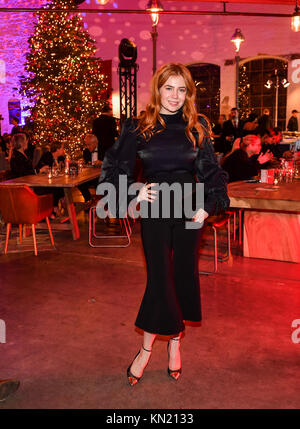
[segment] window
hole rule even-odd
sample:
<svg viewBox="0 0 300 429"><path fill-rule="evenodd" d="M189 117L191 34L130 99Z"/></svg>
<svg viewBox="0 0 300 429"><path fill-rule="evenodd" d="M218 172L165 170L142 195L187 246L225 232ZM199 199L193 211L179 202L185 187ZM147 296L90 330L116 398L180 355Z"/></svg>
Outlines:
<svg viewBox="0 0 300 429"><path fill-rule="evenodd" d="M263 109L268 108L270 111L270 115L273 121L273 126L275 126L276 111L278 116L277 126L284 130L286 121L286 113L287 89L281 84L281 80L287 79L288 73L288 65L287 61L269 57L256 59L244 62L240 67L239 72L239 105L242 119L244 119L252 112L257 113L260 117L263 113ZM276 80L275 71L276 69L279 77L278 84L278 103L276 107ZM269 80L269 87L265 86Z"/></svg>
<svg viewBox="0 0 300 429"><path fill-rule="evenodd" d="M190 71L194 81L196 85L196 101L197 111L207 116L211 120L209 121L215 122L219 116L220 106L220 67L216 65L212 64L202 63L195 63L197 64L188 65L187 67Z"/></svg>

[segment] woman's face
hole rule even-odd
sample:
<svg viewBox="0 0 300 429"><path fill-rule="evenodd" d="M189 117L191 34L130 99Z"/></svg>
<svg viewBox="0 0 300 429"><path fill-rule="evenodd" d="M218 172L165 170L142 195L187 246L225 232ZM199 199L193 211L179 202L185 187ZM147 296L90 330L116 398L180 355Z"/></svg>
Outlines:
<svg viewBox="0 0 300 429"><path fill-rule="evenodd" d="M161 106L160 113L165 114L174 114L184 105L186 97L187 90L185 82L181 75L173 75L175 76L170 76L163 86L161 87L159 91L161 99Z"/></svg>

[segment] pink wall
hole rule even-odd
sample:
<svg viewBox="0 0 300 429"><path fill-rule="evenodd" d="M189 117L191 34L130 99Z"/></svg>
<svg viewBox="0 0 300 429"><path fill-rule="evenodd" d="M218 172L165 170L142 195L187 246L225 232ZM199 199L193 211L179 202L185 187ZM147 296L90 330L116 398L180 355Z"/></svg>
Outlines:
<svg viewBox="0 0 300 429"><path fill-rule="evenodd" d="M230 105L234 105L234 91L235 71L234 66L224 66L225 60L234 58L234 50L230 39L236 27L241 28L246 40L241 49L240 54L242 58L253 57L262 54L282 56L300 52L300 33L293 33L290 29L290 18L227 17L203 15L204 16L162 15L158 24L157 65L172 61L188 64L196 62L214 63L221 67L221 100L228 96ZM152 43L150 34L151 28L150 17L146 15L120 14L101 14L101 9L145 9L146 0L112 0L105 6L100 6L97 0L87 0L79 8L99 8L99 14L86 14L83 19L92 37L96 39L98 49L96 54L104 60L112 59L113 80L112 84L115 97L114 114L118 116L118 96L119 90L117 69L119 61L118 56L118 47L122 38L128 38L136 43L138 50L138 111L143 108L148 99L149 93L148 88L152 73ZM26 42L32 27L32 16L25 14L8 14L0 13L0 35L1 41L0 62L4 61L6 65L6 74L5 83L0 83L1 98L0 111L5 118L2 128L8 130L12 127L7 124L7 100L17 94L12 89L17 83L17 75L23 72L24 51L26 50ZM222 10L222 5L218 3L185 2L162 0L165 10ZM289 13L293 13L293 6L275 5L232 4L226 7L231 11L247 11ZM293 108L300 110L299 82L293 82L288 89L288 112ZM37 6L44 3L40 0L0 0L0 6ZM289 61L289 76L296 70L297 66Z"/></svg>

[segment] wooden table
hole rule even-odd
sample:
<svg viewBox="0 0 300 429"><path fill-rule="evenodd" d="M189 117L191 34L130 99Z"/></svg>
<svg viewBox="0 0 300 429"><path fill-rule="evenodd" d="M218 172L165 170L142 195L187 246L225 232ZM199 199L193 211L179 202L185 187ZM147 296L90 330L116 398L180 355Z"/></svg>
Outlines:
<svg viewBox="0 0 300 429"><path fill-rule="evenodd" d="M300 180L296 180L291 183L282 183L277 186L259 183L234 182L228 185L228 194L230 198L230 206L232 207L245 209L244 216L244 233L243 252L243 256L294 262L300 263Z"/></svg>
<svg viewBox="0 0 300 429"><path fill-rule="evenodd" d="M26 185L30 187L54 187L63 188L70 222L67 226L67 228L72 230L73 238L76 241L80 236L80 234L73 200L72 189L79 185L94 179L99 178L101 169L96 167L92 167L90 168L85 168L76 176L65 175L49 178L47 174L30 175L21 177L3 182L1 183L8 186L21 185Z"/></svg>

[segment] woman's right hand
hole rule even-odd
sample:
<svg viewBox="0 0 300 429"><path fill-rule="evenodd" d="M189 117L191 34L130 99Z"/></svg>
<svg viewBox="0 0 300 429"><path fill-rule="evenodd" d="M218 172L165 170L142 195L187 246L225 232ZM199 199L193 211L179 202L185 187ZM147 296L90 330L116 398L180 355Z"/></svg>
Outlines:
<svg viewBox="0 0 300 429"><path fill-rule="evenodd" d="M151 202L151 203L157 198L156 193L157 195L157 191L151 189L151 187L156 185L155 183L151 183L149 184L145 184L140 190L137 198L137 202L146 201Z"/></svg>
<svg viewBox="0 0 300 429"><path fill-rule="evenodd" d="M261 153L257 159L259 163L259 164L263 164L271 160L272 160L273 156L273 153L269 150L264 154Z"/></svg>

